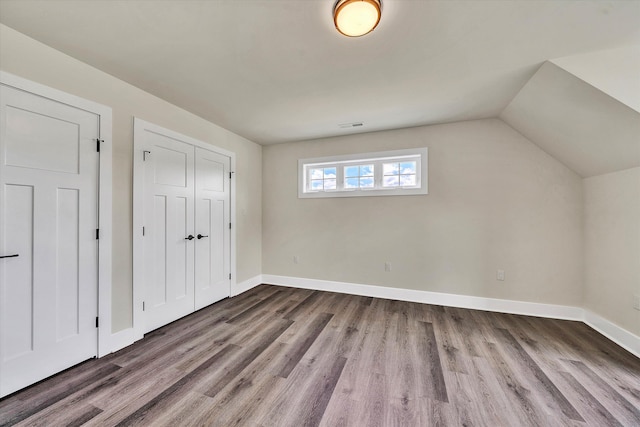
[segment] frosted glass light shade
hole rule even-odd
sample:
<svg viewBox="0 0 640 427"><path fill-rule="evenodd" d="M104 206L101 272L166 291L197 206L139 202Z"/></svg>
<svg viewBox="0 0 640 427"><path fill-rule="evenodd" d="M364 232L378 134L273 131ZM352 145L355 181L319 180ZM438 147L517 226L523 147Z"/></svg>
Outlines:
<svg viewBox="0 0 640 427"><path fill-rule="evenodd" d="M334 23L337 30L345 36L354 37L358 37L366 34L370 32L377 26L381 16L380 0L341 0L334 6Z"/></svg>

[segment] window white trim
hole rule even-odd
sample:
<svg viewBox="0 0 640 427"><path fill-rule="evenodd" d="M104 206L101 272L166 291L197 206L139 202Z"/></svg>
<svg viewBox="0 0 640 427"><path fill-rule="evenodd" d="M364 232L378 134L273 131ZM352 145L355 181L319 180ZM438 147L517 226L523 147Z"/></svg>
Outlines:
<svg viewBox="0 0 640 427"><path fill-rule="evenodd" d="M376 196L421 195L428 194L428 148L421 148L354 154L316 158L298 159L298 198L356 197L361 196ZM403 160L416 161L416 185L401 187L384 187L382 165L386 163ZM369 189L361 188L354 189L345 187L344 169L348 166L366 165L364 164L374 164L374 188ZM336 175L337 184L335 190L312 191L310 187L310 171L314 168L326 168L328 167L336 167Z"/></svg>

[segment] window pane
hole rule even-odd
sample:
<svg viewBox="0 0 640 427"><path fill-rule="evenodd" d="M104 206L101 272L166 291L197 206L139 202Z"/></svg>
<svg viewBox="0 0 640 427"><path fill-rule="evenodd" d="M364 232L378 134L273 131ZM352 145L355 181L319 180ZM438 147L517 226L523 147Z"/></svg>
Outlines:
<svg viewBox="0 0 640 427"><path fill-rule="evenodd" d="M399 185L399 176L397 175L395 176L385 176L383 180L383 186L386 187L398 187Z"/></svg>
<svg viewBox="0 0 640 427"><path fill-rule="evenodd" d="M410 162L404 162L400 164L400 173L403 174L415 174L416 172L416 164L415 160Z"/></svg>
<svg viewBox="0 0 640 427"><path fill-rule="evenodd" d="M358 178L348 178L346 179L345 180L345 188L352 189L357 189L358 187Z"/></svg>
<svg viewBox="0 0 640 427"><path fill-rule="evenodd" d="M400 185L403 186L415 186L416 184L416 175L401 175L400 178Z"/></svg>
<svg viewBox="0 0 640 427"><path fill-rule="evenodd" d="M333 168L324 168L324 178L336 178L337 174L336 173L336 167L331 167Z"/></svg>
<svg viewBox="0 0 640 427"><path fill-rule="evenodd" d="M386 163L384 164L383 165L383 174L386 175L397 175L399 172L399 163Z"/></svg>
<svg viewBox="0 0 640 427"><path fill-rule="evenodd" d="M372 177L366 177L364 178L360 178L360 188L373 188L374 186L374 178Z"/></svg>
<svg viewBox="0 0 640 427"><path fill-rule="evenodd" d="M360 176L373 176L374 172L374 166L372 165L363 165L361 166L360 167Z"/></svg>
<svg viewBox="0 0 640 427"><path fill-rule="evenodd" d="M322 179L323 177L323 169L311 169L310 173L311 179Z"/></svg>
<svg viewBox="0 0 640 427"><path fill-rule="evenodd" d="M357 166L347 166L349 167L345 167L345 177L358 177L359 173L359 167Z"/></svg>
<svg viewBox="0 0 640 427"><path fill-rule="evenodd" d="M299 198L346 197L380 195L402 195L427 194L427 188L428 174L426 168L427 148L417 148L384 152L366 153L359 155L342 155L310 159L299 159L298 168L300 175L298 192Z"/></svg>

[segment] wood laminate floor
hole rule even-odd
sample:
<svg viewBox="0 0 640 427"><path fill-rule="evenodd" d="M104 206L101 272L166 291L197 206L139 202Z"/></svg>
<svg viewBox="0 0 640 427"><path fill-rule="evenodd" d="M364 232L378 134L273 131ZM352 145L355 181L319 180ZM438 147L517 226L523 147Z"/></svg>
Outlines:
<svg viewBox="0 0 640 427"><path fill-rule="evenodd" d="M227 299L151 333L133 345L104 358L88 361L0 401L0 425L59 426L95 425L100 426L151 425L158 426L640 426L640 360L581 323L495 313L322 292L262 285L234 298Z"/></svg>

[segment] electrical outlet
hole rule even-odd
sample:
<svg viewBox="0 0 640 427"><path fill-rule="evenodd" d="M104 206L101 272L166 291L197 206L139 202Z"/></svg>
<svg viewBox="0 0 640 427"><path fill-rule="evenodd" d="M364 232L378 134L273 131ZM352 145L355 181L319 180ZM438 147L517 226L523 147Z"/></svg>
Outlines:
<svg viewBox="0 0 640 427"><path fill-rule="evenodd" d="M634 309L639 310L640 310L640 295L634 295Z"/></svg>
<svg viewBox="0 0 640 427"><path fill-rule="evenodd" d="M391 263L389 262L385 262L385 272L390 272L391 270Z"/></svg>
<svg viewBox="0 0 640 427"><path fill-rule="evenodd" d="M294 264L298 264L299 262L299 256L293 256L293 260Z"/></svg>
<svg viewBox="0 0 640 427"><path fill-rule="evenodd" d="M505 272L506 271L498 269L500 270L497 270L496 279L499 281L504 281L505 279Z"/></svg>

